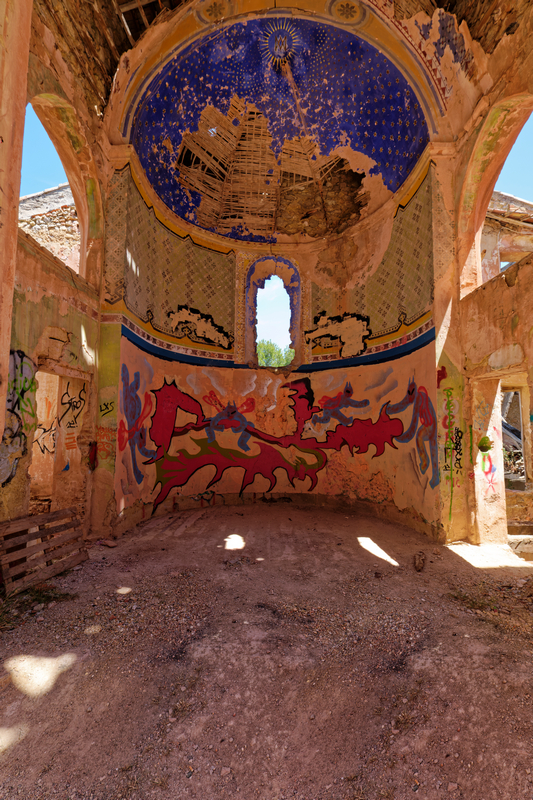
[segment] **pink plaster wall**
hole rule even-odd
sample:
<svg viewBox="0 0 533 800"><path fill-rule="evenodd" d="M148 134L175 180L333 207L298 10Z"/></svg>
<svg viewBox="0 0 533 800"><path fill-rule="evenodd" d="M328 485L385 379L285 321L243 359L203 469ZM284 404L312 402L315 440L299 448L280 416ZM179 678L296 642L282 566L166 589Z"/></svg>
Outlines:
<svg viewBox="0 0 533 800"><path fill-rule="evenodd" d="M183 504L220 503L268 495L312 495L330 497L348 503L367 501L401 511L429 532L439 519L439 475L436 445L436 395L434 381L434 345L429 345L406 357L384 364L285 376L265 369L227 369L193 366L167 361L146 354L122 337L120 398L118 415L115 484L116 509L119 516L134 522L156 509L167 511Z"/></svg>

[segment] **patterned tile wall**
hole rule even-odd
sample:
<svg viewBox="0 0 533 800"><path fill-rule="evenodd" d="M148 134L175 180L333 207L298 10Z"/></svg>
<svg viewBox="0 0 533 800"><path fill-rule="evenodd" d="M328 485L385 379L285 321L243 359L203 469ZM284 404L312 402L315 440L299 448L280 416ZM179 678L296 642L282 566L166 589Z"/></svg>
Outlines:
<svg viewBox="0 0 533 800"><path fill-rule="evenodd" d="M124 299L127 307L145 322L150 319L155 328L170 335L173 331L168 316L169 312L175 312L180 304L212 316L215 323L233 336L235 324L235 257L233 253L226 255L197 246L189 238L181 239L157 220L152 210L148 208L133 182L128 168L116 177L108 207L108 238L111 244L106 253L106 283L110 303L120 299L121 275L124 288ZM120 241L124 242L122 256L120 250ZM126 234L122 231L126 219Z"/></svg>
<svg viewBox="0 0 533 800"><path fill-rule="evenodd" d="M119 172L115 172L110 184L110 191L107 199L106 214L105 259L104 265L105 298L108 303L114 303L119 301L123 295L124 278L126 262L127 207L129 189L132 181L129 169L125 169Z"/></svg>
<svg viewBox="0 0 533 800"><path fill-rule="evenodd" d="M384 334L397 328L400 314L405 314L407 323L416 319L426 312L431 306L433 295L432 207L431 202L431 170L426 177L415 194L404 208L399 209L394 222L391 239L383 260L376 271L365 284L361 283L347 291L346 312L368 315L373 336ZM337 290L322 288L313 283L312 292L312 318L325 311L328 317L338 314L337 302L338 294Z"/></svg>

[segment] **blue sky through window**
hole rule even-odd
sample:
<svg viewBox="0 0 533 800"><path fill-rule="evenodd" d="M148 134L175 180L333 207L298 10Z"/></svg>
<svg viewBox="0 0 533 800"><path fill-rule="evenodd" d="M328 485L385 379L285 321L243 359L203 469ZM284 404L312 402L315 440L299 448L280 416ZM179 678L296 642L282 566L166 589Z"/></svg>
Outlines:
<svg viewBox="0 0 533 800"><path fill-rule="evenodd" d="M56 150L31 105L27 105L26 113L23 146L20 195L24 196L52 188L67 182L67 178Z"/></svg>
<svg viewBox="0 0 533 800"><path fill-rule="evenodd" d="M272 341L282 349L290 344L289 328L290 324L290 303L288 294L281 279L275 275L266 280L264 289L258 289L257 296L257 342L263 339Z"/></svg>

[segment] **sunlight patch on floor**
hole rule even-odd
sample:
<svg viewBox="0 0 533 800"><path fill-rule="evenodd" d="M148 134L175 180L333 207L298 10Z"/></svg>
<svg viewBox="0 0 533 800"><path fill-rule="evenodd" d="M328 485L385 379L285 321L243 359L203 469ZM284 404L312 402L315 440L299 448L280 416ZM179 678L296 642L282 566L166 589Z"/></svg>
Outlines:
<svg viewBox="0 0 533 800"><path fill-rule="evenodd" d="M358 537L358 543L365 549L372 554L381 559L395 566L399 566L399 563L391 557L369 537Z"/></svg>
<svg viewBox="0 0 533 800"><path fill-rule="evenodd" d="M26 735L28 731L28 727L24 725L20 725L9 728L0 727L0 753L2 753L15 744L22 740Z"/></svg>
<svg viewBox="0 0 533 800"><path fill-rule="evenodd" d="M40 697L48 693L53 687L60 674L70 668L76 662L76 654L65 654L57 657L38 657L26 655L16 656L5 661L4 666L7 672L11 674L12 683L23 693L31 697Z"/></svg>
<svg viewBox="0 0 533 800"><path fill-rule="evenodd" d="M466 561L476 568L487 568L518 567L533 570L533 564L530 566L522 559L506 544L493 544L475 545L464 542L457 542L446 546L448 550Z"/></svg>

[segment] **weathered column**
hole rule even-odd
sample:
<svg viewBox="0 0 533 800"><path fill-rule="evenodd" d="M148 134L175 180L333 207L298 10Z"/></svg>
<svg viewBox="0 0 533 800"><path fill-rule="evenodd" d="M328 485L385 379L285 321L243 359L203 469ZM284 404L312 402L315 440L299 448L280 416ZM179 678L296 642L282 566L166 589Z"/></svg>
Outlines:
<svg viewBox="0 0 533 800"><path fill-rule="evenodd" d="M476 503L476 543L507 543L507 522L502 439L501 398L501 384L498 378L473 381L473 458L475 462L473 473Z"/></svg>
<svg viewBox="0 0 533 800"><path fill-rule="evenodd" d="M0 0L0 18L2 22L0 45L0 269L1 281L0 304L0 432L4 429L5 413L9 371L9 358L13 293L16 261L21 163L27 89L27 77L33 0Z"/></svg>
<svg viewBox="0 0 533 800"><path fill-rule="evenodd" d="M459 310L460 280L456 249L455 186L456 154L451 145L435 145L432 159L434 163L433 198L433 227L435 282L435 299L433 313L436 332L437 418L437 435L440 481L439 488L440 496L441 540L449 542L467 538L473 534L469 522L467 475L470 468L469 452L466 448L468 433L465 423L468 409L464 391L463 360Z"/></svg>
<svg viewBox="0 0 533 800"><path fill-rule="evenodd" d="M500 273L500 227L498 223L485 222L483 227L480 246L481 250L482 278L483 283L491 279Z"/></svg>

